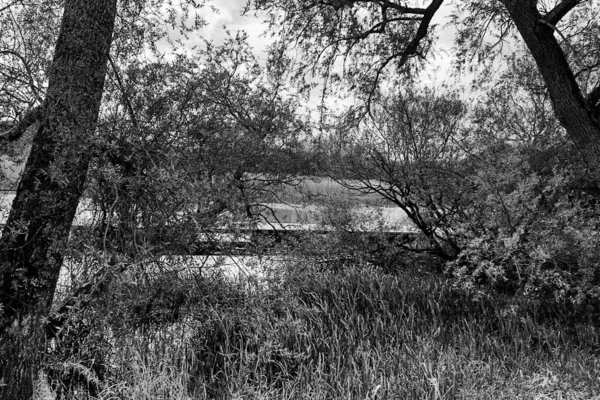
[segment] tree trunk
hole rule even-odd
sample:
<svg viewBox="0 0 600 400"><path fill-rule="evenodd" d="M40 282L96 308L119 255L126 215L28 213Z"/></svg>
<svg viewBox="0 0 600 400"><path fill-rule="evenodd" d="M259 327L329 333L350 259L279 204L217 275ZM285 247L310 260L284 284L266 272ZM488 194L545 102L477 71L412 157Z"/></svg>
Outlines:
<svg viewBox="0 0 600 400"><path fill-rule="evenodd" d="M33 144L0 243L0 358L2 362L0 373L5 386L0 386L0 399L29 399L32 393L32 382L39 367L37 358L43 351L43 327L36 323L47 316L52 302L73 218L84 188L90 158L91 142L99 112L116 12L116 0L66 0L61 27L50 72L47 95L43 107L43 118L33 140Z"/></svg>
<svg viewBox="0 0 600 400"><path fill-rule="evenodd" d="M596 172L600 169L600 122L596 118L592 109L588 104L577 82L564 53L554 35L554 28L543 20L542 16L537 9L537 0L500 0L505 6L534 59L546 84L552 101L555 114L583 156L589 167Z"/></svg>

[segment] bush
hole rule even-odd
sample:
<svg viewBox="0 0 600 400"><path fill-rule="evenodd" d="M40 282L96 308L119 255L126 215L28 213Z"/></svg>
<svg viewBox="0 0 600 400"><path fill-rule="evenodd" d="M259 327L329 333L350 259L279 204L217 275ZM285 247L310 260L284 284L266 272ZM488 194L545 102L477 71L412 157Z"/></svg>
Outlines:
<svg viewBox="0 0 600 400"><path fill-rule="evenodd" d="M556 173L545 186L538 189L535 196L510 193L509 196L522 196L515 204L519 207L529 203L530 216L519 220L518 224L512 227L499 224L495 232L469 239L457 260L447 264L447 272L454 278L457 285L474 290L491 289L499 293L511 295L519 294L533 297L551 303L561 303L577 315L586 315L591 318L600 314L600 245L598 229L600 225L600 206L595 195L587 193L579 187L573 188L575 181L573 174L566 170Z"/></svg>

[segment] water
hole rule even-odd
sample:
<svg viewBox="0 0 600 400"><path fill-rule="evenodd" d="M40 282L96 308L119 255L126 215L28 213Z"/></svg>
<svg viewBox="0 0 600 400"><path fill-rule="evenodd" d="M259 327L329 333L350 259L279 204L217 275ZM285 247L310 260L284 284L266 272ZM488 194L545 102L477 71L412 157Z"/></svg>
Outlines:
<svg viewBox="0 0 600 400"><path fill-rule="evenodd" d="M281 229L302 230L324 229L323 221L327 221L328 217L324 215L325 208L317 205L306 205L275 203L264 203L265 208L273 211L273 213L265 212L266 220L259 223L257 228L263 230ZM355 230L362 231L411 232L415 232L415 228L401 209L397 207L354 207L351 212L355 222ZM97 215L95 208L89 199L83 199L79 204L73 226L88 226L96 221ZM15 196L15 192L4 192L0 197L0 225L5 223Z"/></svg>
<svg viewBox="0 0 600 400"><path fill-rule="evenodd" d="M268 256L162 256L155 259L131 265L127 267L124 273L129 275L132 281L139 279L144 280L160 274L174 275L181 279L185 279L194 276L203 276L210 277L217 273L233 281L243 281L252 280L258 282L262 281L286 264L295 261L290 256L282 255L270 255ZM81 277L103 268L111 268L106 265L102 265L102 260L91 256L84 260L65 259L61 269L57 286L57 292L59 296L74 291L78 285L83 284Z"/></svg>

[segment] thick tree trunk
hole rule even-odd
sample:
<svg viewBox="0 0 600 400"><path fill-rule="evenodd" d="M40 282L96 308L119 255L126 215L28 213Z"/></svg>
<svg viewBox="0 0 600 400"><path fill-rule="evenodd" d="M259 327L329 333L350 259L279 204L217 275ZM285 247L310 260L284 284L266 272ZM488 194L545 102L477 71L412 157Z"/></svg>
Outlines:
<svg viewBox="0 0 600 400"><path fill-rule="evenodd" d="M555 113L560 122L583 155L590 168L596 171L600 170L600 122L596 118L592 108L588 104L576 80L572 70L554 34L554 28L545 21L537 9L537 0L499 0L504 4L528 48L536 62L549 91Z"/></svg>
<svg viewBox="0 0 600 400"><path fill-rule="evenodd" d="M90 144L98 118L116 12L116 0L67 0L49 78L49 84L41 124L34 137L32 148L9 216L0 241L0 357L0 377L7 386L0 387L0 399L24 399L30 397L32 389L31 381L36 371L36 360L30 359L40 352L43 330L33 322L42 320L48 313L54 294L71 226L85 183L89 161ZM26 340L18 348L14 344Z"/></svg>

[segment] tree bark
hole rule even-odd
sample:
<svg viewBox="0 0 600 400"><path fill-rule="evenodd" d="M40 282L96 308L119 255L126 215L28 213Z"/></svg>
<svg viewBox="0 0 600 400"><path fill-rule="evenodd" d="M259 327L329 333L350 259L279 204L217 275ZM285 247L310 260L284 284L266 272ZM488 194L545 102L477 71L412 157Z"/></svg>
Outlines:
<svg viewBox="0 0 600 400"><path fill-rule="evenodd" d="M48 314L53 298L71 226L86 180L91 142L99 113L116 13L116 0L66 0L61 27L49 76L49 83L40 126L34 137L31 152L26 164L0 243L0 360L0 377L5 385L0 387L0 399L24 399L31 398L34 378L38 368L36 356L43 352L43 327L34 321L42 321Z"/></svg>
<svg viewBox="0 0 600 400"><path fill-rule="evenodd" d="M557 117L583 156L590 169L597 172L600 168L600 122L596 117L593 109L586 100L576 80L572 70L554 34L554 27L537 11L537 0L500 0L505 7L533 57L547 86L554 110Z"/></svg>

